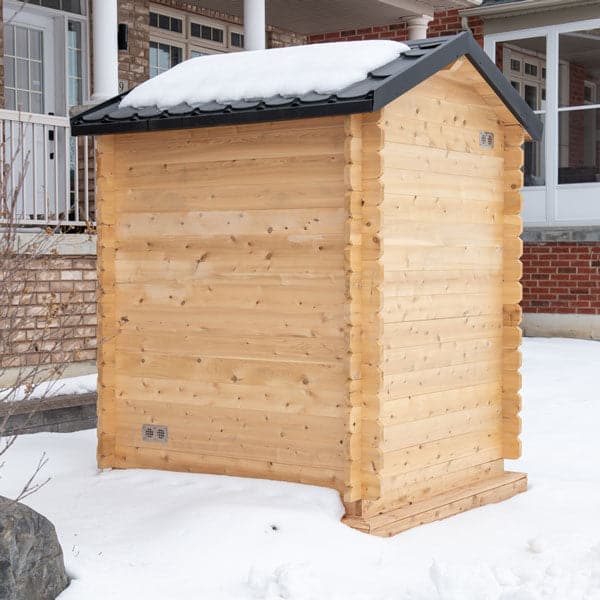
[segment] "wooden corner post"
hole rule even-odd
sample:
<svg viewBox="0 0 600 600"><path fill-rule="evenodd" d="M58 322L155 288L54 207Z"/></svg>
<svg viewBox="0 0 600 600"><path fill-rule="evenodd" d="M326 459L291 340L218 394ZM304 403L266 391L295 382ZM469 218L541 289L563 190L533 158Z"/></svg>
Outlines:
<svg viewBox="0 0 600 600"><path fill-rule="evenodd" d="M115 350L115 338L117 331L115 293L115 191L114 182L115 140L114 136L97 137L97 210L98 250L98 383L98 448L97 453L98 467L103 468L114 466L116 438L116 417L114 372Z"/></svg>

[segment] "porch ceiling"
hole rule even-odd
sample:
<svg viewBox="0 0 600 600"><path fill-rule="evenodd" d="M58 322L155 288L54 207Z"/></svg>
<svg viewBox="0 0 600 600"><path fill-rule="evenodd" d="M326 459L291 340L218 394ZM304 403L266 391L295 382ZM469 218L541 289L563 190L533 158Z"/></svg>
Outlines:
<svg viewBox="0 0 600 600"><path fill-rule="evenodd" d="M301 34L311 34L359 28L374 25L397 22L408 16L431 14L436 10L442 10L450 8L471 8L481 4L481 0L311 0L266 0L266 15L268 24ZM196 3L200 6L213 9L239 17L243 17L243 0L197 0Z"/></svg>

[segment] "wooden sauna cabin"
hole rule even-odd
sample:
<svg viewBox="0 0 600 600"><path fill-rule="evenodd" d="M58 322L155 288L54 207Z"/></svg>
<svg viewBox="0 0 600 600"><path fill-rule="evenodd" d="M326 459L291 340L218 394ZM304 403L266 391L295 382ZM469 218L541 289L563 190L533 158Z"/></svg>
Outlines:
<svg viewBox="0 0 600 600"><path fill-rule="evenodd" d="M338 490L346 507L346 523L363 531L384 536L525 491L527 475L505 471L504 460L520 457L520 405L521 194L524 141L540 138L541 123L467 32L453 37L409 42L409 50L348 87L323 93L158 107L123 107L124 94L73 118L72 133L98 135L99 394L98 459L100 467L166 469L274 479L326 486Z"/></svg>

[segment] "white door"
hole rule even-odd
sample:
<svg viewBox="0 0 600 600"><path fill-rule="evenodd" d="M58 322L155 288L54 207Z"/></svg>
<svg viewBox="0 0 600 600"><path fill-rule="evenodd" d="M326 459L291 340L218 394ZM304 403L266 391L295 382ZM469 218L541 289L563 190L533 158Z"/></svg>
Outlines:
<svg viewBox="0 0 600 600"><path fill-rule="evenodd" d="M8 183L11 190L20 189L17 205L17 218L29 221L64 220L69 209L66 185L66 130L56 125L56 119L48 119L44 115L54 115L57 108L57 97L55 63L55 22L53 18L28 10L22 10L4 15L5 108L22 114L3 122L4 146L4 160L9 162L11 174Z"/></svg>

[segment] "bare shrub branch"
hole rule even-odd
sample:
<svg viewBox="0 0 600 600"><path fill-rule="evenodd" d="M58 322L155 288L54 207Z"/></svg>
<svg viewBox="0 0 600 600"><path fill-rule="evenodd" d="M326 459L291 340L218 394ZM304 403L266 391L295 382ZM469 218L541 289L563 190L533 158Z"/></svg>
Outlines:
<svg viewBox="0 0 600 600"><path fill-rule="evenodd" d="M28 426L38 410L43 409L60 388L60 379L70 358L77 352L74 341L66 338L66 332L82 324L84 311L74 292L53 291L48 281L42 282L39 274L47 272L56 256L55 235L61 232L60 215L53 215L58 223L55 227L39 228L25 232L20 224L27 206L25 179L30 158L22 139L11 141L9 150L5 133L0 148L1 163L0 167L0 379L0 455L3 466L7 454L18 438L10 421L18 411L22 418L21 428ZM39 490L48 481L38 482L37 479L48 460L44 453L17 497L21 499Z"/></svg>

